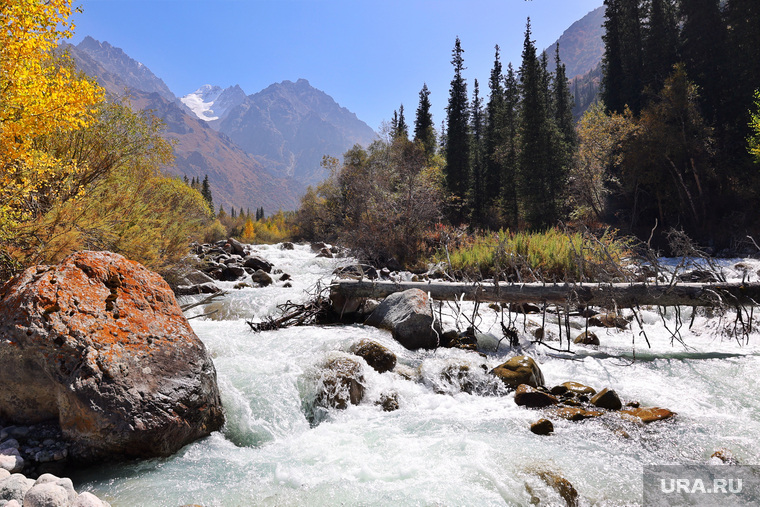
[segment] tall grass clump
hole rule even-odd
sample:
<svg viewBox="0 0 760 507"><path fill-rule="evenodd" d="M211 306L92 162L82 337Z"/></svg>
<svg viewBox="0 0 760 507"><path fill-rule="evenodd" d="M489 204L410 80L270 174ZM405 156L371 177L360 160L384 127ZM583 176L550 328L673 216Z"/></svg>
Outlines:
<svg viewBox="0 0 760 507"><path fill-rule="evenodd" d="M520 281L607 281L626 279L625 259L631 256L631 245L629 241L618 237L614 231L608 230L599 236L586 232L570 232L554 228L542 232L514 232L502 230L495 233L471 235L460 239L450 248L448 244L441 244L435 256L435 261L448 263L453 272L462 277L478 279L496 277L503 280Z"/></svg>

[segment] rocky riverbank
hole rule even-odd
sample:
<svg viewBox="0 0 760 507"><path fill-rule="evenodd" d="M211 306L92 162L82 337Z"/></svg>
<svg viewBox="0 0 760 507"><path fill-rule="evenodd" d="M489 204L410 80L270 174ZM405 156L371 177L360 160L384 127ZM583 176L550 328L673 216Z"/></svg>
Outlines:
<svg viewBox="0 0 760 507"><path fill-rule="evenodd" d="M109 503L101 500L96 496L88 492L77 493L71 480L67 478L61 478L49 473L41 475L35 480L18 473L12 473L0 467L0 507L110 507Z"/></svg>

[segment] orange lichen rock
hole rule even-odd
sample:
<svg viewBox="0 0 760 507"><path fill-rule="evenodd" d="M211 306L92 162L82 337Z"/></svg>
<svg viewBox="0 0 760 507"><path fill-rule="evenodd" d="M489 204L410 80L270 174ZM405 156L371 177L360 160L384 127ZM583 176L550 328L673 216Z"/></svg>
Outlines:
<svg viewBox="0 0 760 507"><path fill-rule="evenodd" d="M107 252L80 252L65 258L58 266L38 266L27 269L0 289L0 391L0 417L13 423L28 424L57 418L65 436L72 441L72 455L85 460L119 456L167 456L184 445L221 427L224 420L214 366L203 344L190 327L169 287L160 276L119 255Z"/></svg>

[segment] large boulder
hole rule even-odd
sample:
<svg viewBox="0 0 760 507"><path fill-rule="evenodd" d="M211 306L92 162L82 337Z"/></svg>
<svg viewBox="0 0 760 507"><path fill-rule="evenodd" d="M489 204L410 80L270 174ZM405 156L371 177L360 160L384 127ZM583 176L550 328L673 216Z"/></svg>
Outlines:
<svg viewBox="0 0 760 507"><path fill-rule="evenodd" d="M384 329L390 330L394 338L406 348L411 350L422 349L432 349L438 347L438 340L433 332L433 316L428 297L426 293L418 289L410 289L405 291L392 294L385 298L366 320L364 324Z"/></svg>
<svg viewBox="0 0 760 507"><path fill-rule="evenodd" d="M58 266L40 266L29 268L0 289L0 388L0 418L18 424L30 424L52 419L57 420L65 437L71 441L70 456L84 460L119 457L168 456L184 445L221 427L224 420L214 366L203 344L190 328L169 286L160 276L119 255L106 252L80 252L67 257Z"/></svg>
<svg viewBox="0 0 760 507"><path fill-rule="evenodd" d="M500 378L507 388L514 389L523 384L533 387L539 387L544 385L544 378L542 373L536 362L531 357L525 356L515 356L492 370L491 373Z"/></svg>

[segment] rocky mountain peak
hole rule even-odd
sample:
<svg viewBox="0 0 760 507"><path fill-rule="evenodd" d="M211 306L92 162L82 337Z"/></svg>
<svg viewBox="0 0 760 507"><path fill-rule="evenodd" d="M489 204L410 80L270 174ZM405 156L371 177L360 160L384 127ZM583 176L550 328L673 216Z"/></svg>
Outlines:
<svg viewBox="0 0 760 507"><path fill-rule="evenodd" d="M164 82L150 71L148 67L130 57L121 49L113 46L107 42L101 42L87 35L75 48L93 59L107 72L119 77L124 86L130 89L143 91L151 93L157 93L163 98L170 101L175 101L175 96Z"/></svg>

